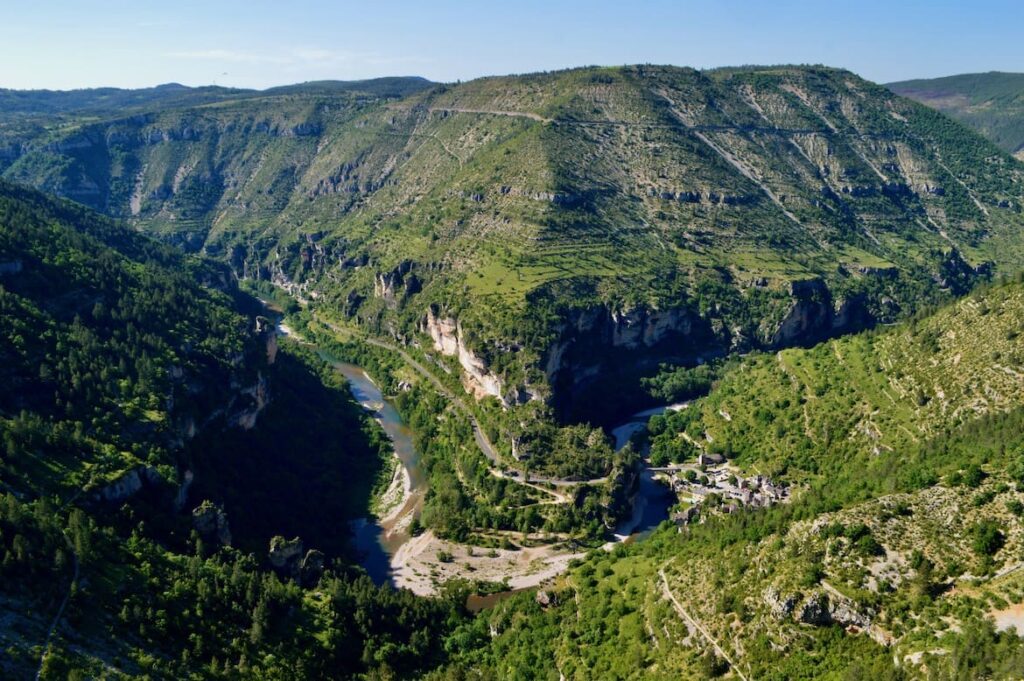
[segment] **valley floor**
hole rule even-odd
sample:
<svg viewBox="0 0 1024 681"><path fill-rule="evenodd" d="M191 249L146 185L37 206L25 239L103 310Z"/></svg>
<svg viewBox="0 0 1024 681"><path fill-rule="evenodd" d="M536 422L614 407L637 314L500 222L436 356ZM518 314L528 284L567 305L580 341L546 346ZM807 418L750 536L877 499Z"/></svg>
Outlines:
<svg viewBox="0 0 1024 681"><path fill-rule="evenodd" d="M568 551L561 544L522 548L517 550L497 549L485 549L451 542L436 537L432 531L428 531L402 545L392 559L393 579L395 587L409 589L418 595L425 596L436 594L438 585L453 579L460 578L507 584L513 590L539 586L567 570L571 561L585 557L585 553Z"/></svg>

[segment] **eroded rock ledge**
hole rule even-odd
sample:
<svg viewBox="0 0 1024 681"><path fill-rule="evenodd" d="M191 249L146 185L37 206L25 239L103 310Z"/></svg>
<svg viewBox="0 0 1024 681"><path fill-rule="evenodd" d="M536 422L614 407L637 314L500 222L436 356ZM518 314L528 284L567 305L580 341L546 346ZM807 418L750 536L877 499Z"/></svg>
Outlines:
<svg viewBox="0 0 1024 681"><path fill-rule="evenodd" d="M462 339L464 335L458 321L451 317L441 317L435 306L430 306L427 311L423 329L433 340L435 350L446 356L453 356L457 358L462 369L462 379L465 389L477 399L482 399L489 396L495 397L507 406L511 403L505 396L503 382L499 377L490 371L485 361L466 346Z"/></svg>

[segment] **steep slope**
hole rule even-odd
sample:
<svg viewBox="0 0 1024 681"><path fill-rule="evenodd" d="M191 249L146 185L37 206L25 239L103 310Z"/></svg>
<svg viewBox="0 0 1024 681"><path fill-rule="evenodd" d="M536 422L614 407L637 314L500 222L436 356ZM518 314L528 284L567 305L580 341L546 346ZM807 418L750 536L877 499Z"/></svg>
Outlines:
<svg viewBox="0 0 1024 681"><path fill-rule="evenodd" d="M1024 668L1024 641L1008 626L1018 624L1024 589L1020 558L1024 540L1024 347L1019 335L1024 312L1024 280L987 289L914 321L821 344L740 359L706 397L681 410L650 420L657 438L693 438L703 449L725 451L740 468L794 483L792 502L768 508L715 508L714 499L703 500L698 521L663 527L650 539L591 555L540 596L529 594L505 602L471 625L490 636L490 646L458 655L448 673L544 678L551 668L562 678L712 678L724 675L749 679L890 678L1016 678Z"/></svg>
<svg viewBox="0 0 1024 681"><path fill-rule="evenodd" d="M729 350L809 342L880 319L890 319L949 288L963 291L992 262L1017 267L1019 170L1012 161L959 126L842 72L795 69L704 74L684 70L636 68L484 80L449 89L405 110L419 135L432 135L429 148L418 142L416 153L345 222L345 247L333 247L330 233L301 247L307 261L343 259L336 303L372 323L407 335L428 302L438 305L423 326L442 353L457 355L473 391L512 403L554 390L554 401L577 418L600 418L593 408L620 390L596 390L595 375L611 386L617 366L633 372L658 359L693 361L694 356ZM432 190L418 188L445 163L451 178ZM498 131L507 137L481 148L480 142Z"/></svg>
<svg viewBox="0 0 1024 681"><path fill-rule="evenodd" d="M936 313L892 329L834 340L809 350L789 350L744 359L689 415L668 417L700 423L693 428L700 444L735 455L741 465L755 465L768 476L783 473L794 478L827 476L834 487L847 482L862 488L895 474L908 481L923 473L908 453L931 441L940 440L950 428L1024 408L1024 287L1019 282L977 292Z"/></svg>
<svg viewBox="0 0 1024 681"><path fill-rule="evenodd" d="M351 397L342 379L311 352L286 341L278 348L273 328L237 290L228 268L178 251L73 204L0 181L0 457L0 675L4 678L346 678L371 672L407 676L444 658L430 642L466 617L458 601L427 600L377 587L348 561L347 520L367 514L371 486L390 454L386 437Z"/></svg>
<svg viewBox="0 0 1024 681"><path fill-rule="evenodd" d="M354 317L370 329L434 345L463 372L469 391L513 405L537 396L550 400L565 418L609 421L635 394L636 377L662 361L693 362L698 355L806 343L892 319L1000 269L1019 268L1021 167L993 146L946 118L843 71L820 68L731 69L707 73L667 67L626 67L487 79L437 88L397 101L311 96L263 97L90 125L62 137L32 144L6 171L7 176L56 190L227 260L240 276L266 278Z"/></svg>
<svg viewBox="0 0 1024 681"><path fill-rule="evenodd" d="M131 195L134 188L168 196L170 191L179 192L183 176L194 171L210 180L209 165L180 152L160 153L154 162L166 168L168 188L159 183L147 187L140 177L148 160L138 147L206 138L199 155L212 154L209 138L221 132L202 111L216 111L218 106L243 101L251 102L246 108L272 112L277 103L296 98L322 98L345 110L354 100L369 101L405 96L432 86L422 78L390 78L361 81L319 81L257 91L216 87L191 88L175 84L136 90L109 88L68 91L21 91L0 89L0 172L24 156L31 155L30 168L12 171L8 177L27 179L40 188L47 188L113 215L138 214L144 195ZM217 189L213 187L184 198L194 218ZM152 113L177 112L177 116L157 120ZM220 121L233 121L233 128L246 124L226 114ZM262 121L268 132L273 115ZM188 221L179 231L194 229ZM186 165L186 170L178 172L177 164ZM162 125L174 126L168 131Z"/></svg>
<svg viewBox="0 0 1024 681"><path fill-rule="evenodd" d="M951 116L977 130L1006 151L1020 157L1024 152L1024 74L991 72L978 74L967 74L931 79L922 79L891 83L886 86L898 94L918 101Z"/></svg>
<svg viewBox="0 0 1024 681"><path fill-rule="evenodd" d="M139 473L176 481L179 475L170 452L195 433L217 409L238 423L251 423L264 405L266 387L261 375L274 351L273 335L255 333L247 319L233 310L231 273L223 266L184 257L170 248L69 203L55 202L33 191L2 183L0 187L0 280L4 313L1 379L6 388L0 401L0 425L5 437L4 480L8 489L34 494L81 493L117 496L136 483ZM116 485L131 471L137 471L125 485Z"/></svg>

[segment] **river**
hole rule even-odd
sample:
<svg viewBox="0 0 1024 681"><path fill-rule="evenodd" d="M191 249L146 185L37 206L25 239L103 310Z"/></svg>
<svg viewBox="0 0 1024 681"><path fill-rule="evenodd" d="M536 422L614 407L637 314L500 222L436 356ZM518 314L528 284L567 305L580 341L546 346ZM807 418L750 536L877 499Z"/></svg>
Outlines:
<svg viewBox="0 0 1024 681"><path fill-rule="evenodd" d="M426 481L418 453L414 447L412 433L402 420L397 410L385 397L363 368L353 364L339 361L318 349L320 356L344 376L356 401L373 415L391 441L394 452L408 479L408 492L404 497L399 508L390 509L384 519L368 517L350 521L355 547L361 555L361 564L375 583L383 584L391 582L391 559L400 547L410 539L409 521L421 511L426 491ZM304 342L284 321L280 311L268 301L261 300L268 311L272 313L279 336L291 337Z"/></svg>
<svg viewBox="0 0 1024 681"><path fill-rule="evenodd" d="M648 535L664 521L669 519L671 507L677 502L677 498L667 486L654 479L654 473L645 465L640 474L639 488L635 499L632 517L622 523L616 528L615 537L617 541L636 540ZM672 404L649 409L635 414L626 422L612 429L611 433L615 441L616 450L623 448L629 441L633 434L645 426L649 418L654 415L686 408L687 404Z"/></svg>
<svg viewBox="0 0 1024 681"><path fill-rule="evenodd" d="M363 557L362 564L375 583L382 584L391 582L391 560L400 547L409 540L408 523L412 515L418 514L421 509L426 491L426 479L413 443L411 431L404 425L397 410L384 396L363 369L353 364L332 361L333 366L347 379L354 396L361 405L372 412L391 440L396 454L409 476L411 493L407 496L399 513L391 512L383 523L371 518L360 519L352 522L356 547ZM632 517L620 525L615 531L615 541L631 541L644 537L669 518L669 510L676 500L670 489L653 478L653 473L646 467L641 471L639 487ZM643 411L634 415L626 422L612 430L616 450L625 446L632 434L645 425L649 416L685 406L669 405Z"/></svg>
<svg viewBox="0 0 1024 681"><path fill-rule="evenodd" d="M352 523L356 548L363 556L362 564L375 583L382 584L390 581L391 571L391 557L410 538L409 521L421 510L426 490L426 479L416 450L413 444L412 433L402 421L397 409L387 400L362 368L352 364L340 362L332 362L335 368L345 377L356 400L372 413L392 442L395 454L408 475L410 492L405 498L400 509L389 512L385 521L369 518L358 519Z"/></svg>
<svg viewBox="0 0 1024 681"><path fill-rule="evenodd" d="M352 522L356 547L363 557L362 564L376 584L391 582L391 560L400 547L411 538L408 529L408 521L421 510L426 490L426 479L413 443L411 431L404 425L397 410L384 396L363 369L355 365L341 362L332 362L334 366L347 380L354 396L361 405L372 412L391 440L397 456L409 475L411 490L398 513L390 512L385 523L369 517ZM669 510L676 500L670 489L653 478L653 473L646 467L641 471L639 487L632 517L616 528L615 541L636 540L647 535L669 518ZM647 410L634 415L625 423L612 430L616 449L625 446L631 435L645 425L649 417L683 405L671 405Z"/></svg>
<svg viewBox="0 0 1024 681"><path fill-rule="evenodd" d="M409 491L399 508L390 510L383 520L369 517L351 521L355 545L362 557L361 563L376 584L392 583L392 557L410 539L409 522L422 509L427 483L410 431L403 422L397 410L382 394L378 387L360 366L339 361L321 353L346 379L355 398L363 407L372 413L392 442L396 456L408 475ZM615 531L615 541L635 540L647 535L669 516L669 509L677 500L668 488L653 479L653 474L646 466L641 473L640 483L632 517L620 525ZM686 405L667 405L638 413L611 431L617 449L623 447L634 433L646 424L648 417L668 410L682 408ZM279 335L293 335L292 330L278 318L277 325Z"/></svg>

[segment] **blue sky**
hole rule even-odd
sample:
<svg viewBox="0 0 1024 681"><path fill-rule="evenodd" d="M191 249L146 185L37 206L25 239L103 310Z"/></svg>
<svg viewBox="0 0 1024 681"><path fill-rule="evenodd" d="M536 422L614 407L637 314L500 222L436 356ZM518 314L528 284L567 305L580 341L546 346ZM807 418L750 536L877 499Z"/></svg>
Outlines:
<svg viewBox="0 0 1024 681"><path fill-rule="evenodd" d="M639 0L619 2L569 0L481 2L446 0L397 1L225 0L1 0L3 21L0 25L0 87L65 89L106 85L136 87L172 82L258 87L321 79L351 79L393 75L418 75L444 81L592 64L665 63L698 67L762 63L821 63L844 67L879 82L989 70L1024 71L1023 0L817 0Z"/></svg>

